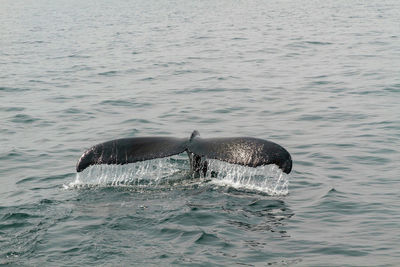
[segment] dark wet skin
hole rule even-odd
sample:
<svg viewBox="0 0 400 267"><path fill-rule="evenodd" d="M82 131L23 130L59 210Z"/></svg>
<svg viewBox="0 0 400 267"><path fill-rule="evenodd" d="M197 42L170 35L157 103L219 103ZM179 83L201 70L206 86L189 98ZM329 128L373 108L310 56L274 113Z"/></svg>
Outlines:
<svg viewBox="0 0 400 267"><path fill-rule="evenodd" d="M195 130L189 139L168 137L139 137L119 139L106 142L94 146L85 151L77 163L76 169L79 173L91 165L104 164L126 164L130 163L175 155L186 151L189 157L191 166L191 171L196 175L205 175L207 171L208 163L205 159L215 159L234 164L252 167L256 167L271 164L275 164L281 168L285 173L290 173L292 166L292 160L290 155L284 148L277 144L266 140L250 137L210 138L204 139L199 137L199 133Z"/></svg>

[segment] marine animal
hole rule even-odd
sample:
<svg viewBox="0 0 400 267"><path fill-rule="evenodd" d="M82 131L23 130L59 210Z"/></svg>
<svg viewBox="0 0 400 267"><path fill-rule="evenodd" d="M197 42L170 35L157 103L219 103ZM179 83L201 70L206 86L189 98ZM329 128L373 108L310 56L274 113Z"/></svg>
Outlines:
<svg viewBox="0 0 400 267"><path fill-rule="evenodd" d="M80 172L92 165L103 164L126 164L158 158L166 157L182 153L186 151L189 157L192 173L206 175L208 164L207 159L215 159L235 164L251 167L256 167L271 164L275 164L286 173L290 173L292 168L292 161L291 156L287 150L281 146L273 142L261 139L250 137L205 138L200 138L199 132L195 130L189 138L161 137L137 137L117 139L98 144L85 151L78 161L76 167L77 172Z"/></svg>

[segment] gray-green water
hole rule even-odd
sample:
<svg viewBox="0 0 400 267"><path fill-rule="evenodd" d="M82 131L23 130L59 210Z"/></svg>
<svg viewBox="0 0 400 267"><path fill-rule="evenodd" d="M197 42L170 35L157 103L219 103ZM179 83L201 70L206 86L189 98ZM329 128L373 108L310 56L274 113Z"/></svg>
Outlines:
<svg viewBox="0 0 400 267"><path fill-rule="evenodd" d="M98 1L21 1L1 0L0 5L0 264L39 266L125 265L211 265L390 266L400 265L400 170L400 5L397 0L377 1L298 1L197 1L136 0ZM118 168L96 168L77 177L74 164L84 150L97 143L121 137L158 135L188 137L195 128L204 137L249 136L267 139L281 144L292 154L294 165L292 173L280 179L281 189L275 187L280 175L269 169L251 170L215 163L225 177L192 180L187 174L188 160L184 155L169 159Z"/></svg>

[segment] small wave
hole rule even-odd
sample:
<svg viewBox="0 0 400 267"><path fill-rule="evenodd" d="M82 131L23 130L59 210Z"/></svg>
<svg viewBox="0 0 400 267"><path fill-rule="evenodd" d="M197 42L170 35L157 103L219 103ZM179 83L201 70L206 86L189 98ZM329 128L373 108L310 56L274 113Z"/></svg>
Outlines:
<svg viewBox="0 0 400 267"><path fill-rule="evenodd" d="M0 111L11 112L16 112L23 111L26 109L23 107L0 107Z"/></svg>
<svg viewBox="0 0 400 267"><path fill-rule="evenodd" d="M316 41L307 41L304 43L314 45L331 45L334 44L330 42Z"/></svg>
<svg viewBox="0 0 400 267"><path fill-rule="evenodd" d="M14 117L11 121L16 123L20 123L29 124L35 122L39 120L38 118L31 117L30 115L24 114L18 114L14 116Z"/></svg>
<svg viewBox="0 0 400 267"><path fill-rule="evenodd" d="M105 76L114 76L118 74L118 71L115 71L114 70L110 71L102 72L98 73L98 75Z"/></svg>
<svg viewBox="0 0 400 267"><path fill-rule="evenodd" d="M19 92L28 91L31 89L25 88L20 88L10 87L6 87L0 86L0 91L13 93L16 92L14 93Z"/></svg>

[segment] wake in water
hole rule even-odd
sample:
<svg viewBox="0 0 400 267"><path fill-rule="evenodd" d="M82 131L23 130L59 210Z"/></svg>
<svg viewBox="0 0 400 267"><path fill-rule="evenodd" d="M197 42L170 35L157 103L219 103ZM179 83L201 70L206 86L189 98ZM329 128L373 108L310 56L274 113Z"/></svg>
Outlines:
<svg viewBox="0 0 400 267"><path fill-rule="evenodd" d="M208 160L209 163L207 173L199 178L194 178L187 167L189 165L187 161L180 158L173 157L150 160L123 165L99 165L91 166L81 173L77 173L74 181L64 186L65 189L104 186L128 186L138 188L170 188L177 185L182 185L194 182L200 184L211 183L220 186L228 186L238 189L253 190L273 195L284 195L288 194L289 175L285 173L276 165L269 165L253 168L224 162L217 160Z"/></svg>

